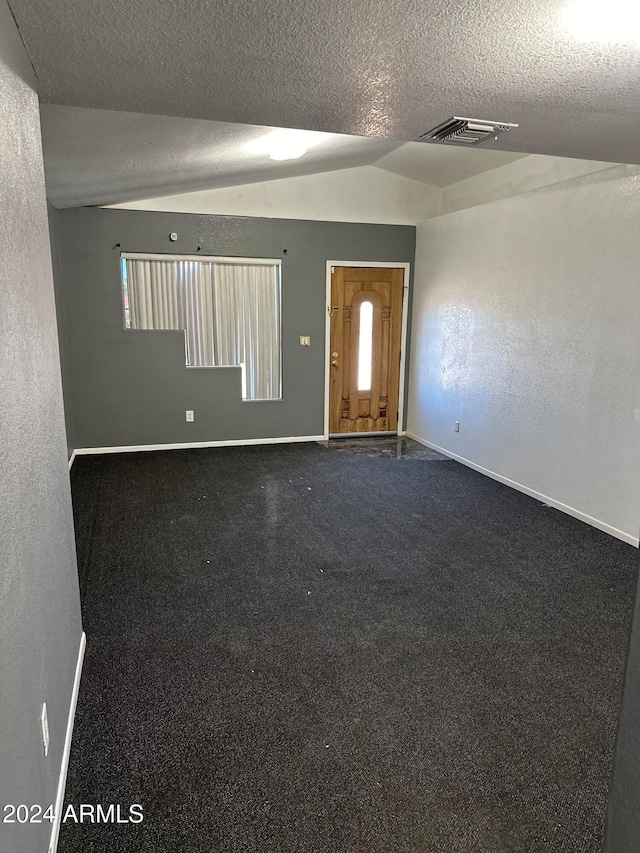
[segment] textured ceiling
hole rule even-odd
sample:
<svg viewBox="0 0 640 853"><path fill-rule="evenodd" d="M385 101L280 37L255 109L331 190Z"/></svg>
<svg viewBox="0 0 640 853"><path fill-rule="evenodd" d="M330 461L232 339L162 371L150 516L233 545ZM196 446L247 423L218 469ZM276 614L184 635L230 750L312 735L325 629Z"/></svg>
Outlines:
<svg viewBox="0 0 640 853"><path fill-rule="evenodd" d="M246 146L269 132L270 128L180 118L46 105L41 108L44 157L48 198L58 207L117 203L133 199L279 178L368 164L402 144L384 140L331 134L314 144L300 160L272 162L268 156L247 152Z"/></svg>
<svg viewBox="0 0 640 853"><path fill-rule="evenodd" d="M402 143L372 138L327 134L314 141L308 152L299 160L274 162L267 155L248 152L246 146L271 130L263 127L44 104L42 108L42 131L48 197L56 207L121 203L130 200L328 171L371 164L425 183L442 186L496 167L521 156L497 151L469 150L421 143Z"/></svg>
<svg viewBox="0 0 640 853"><path fill-rule="evenodd" d="M481 148L471 149L442 145L410 142L405 144L382 156L375 162L375 166L411 179L425 182L438 187L443 187L509 163L526 155Z"/></svg>
<svg viewBox="0 0 640 853"><path fill-rule="evenodd" d="M45 102L261 125L295 127L410 141L452 114L518 122L522 127L488 144L504 150L634 163L640 162L640 97L640 47L629 44L584 44L567 35L560 16L568 0L352 0L154 0L100 0L9 0L40 83L41 96Z"/></svg>

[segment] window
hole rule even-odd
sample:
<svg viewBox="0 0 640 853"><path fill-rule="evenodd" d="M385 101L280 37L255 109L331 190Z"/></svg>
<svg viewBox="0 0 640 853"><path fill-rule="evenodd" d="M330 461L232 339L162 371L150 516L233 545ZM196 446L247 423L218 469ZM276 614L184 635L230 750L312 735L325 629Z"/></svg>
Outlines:
<svg viewBox="0 0 640 853"><path fill-rule="evenodd" d="M126 254L122 255L122 281L125 328L143 330L185 330L186 366L193 367L239 366L242 370L242 396L244 400L281 400L281 260L190 256Z"/></svg>
<svg viewBox="0 0 640 853"><path fill-rule="evenodd" d="M360 306L359 317L359 336L358 359L358 391L367 391L371 389L372 367L373 320L373 305L371 301L363 301Z"/></svg>

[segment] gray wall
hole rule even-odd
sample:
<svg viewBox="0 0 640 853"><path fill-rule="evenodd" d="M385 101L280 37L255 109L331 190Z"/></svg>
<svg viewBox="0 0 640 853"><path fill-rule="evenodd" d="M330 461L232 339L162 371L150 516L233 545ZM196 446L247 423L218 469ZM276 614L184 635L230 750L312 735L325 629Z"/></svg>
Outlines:
<svg viewBox="0 0 640 853"><path fill-rule="evenodd" d="M56 791L81 630L53 290L37 99L35 80L7 5L0 0L0 181L1 262L0 267L0 350L3 356L0 389L0 673L0 803L49 804L55 802ZM51 830L50 823L11 826L0 822L0 850L15 853L46 851ZM49 757L43 755L39 719L42 701L48 703L51 738Z"/></svg>
<svg viewBox="0 0 640 853"><path fill-rule="evenodd" d="M415 227L286 220L104 209L75 208L56 212L59 265L56 285L64 313L68 363L65 379L65 403L71 414L71 432L78 448L314 435L323 434L324 420L325 261L332 260L414 262ZM186 369L184 362L184 333L123 330L119 251L195 253L199 244L203 254L283 258L283 400L266 402L241 402L240 368ZM311 335L311 348L299 348L298 335ZM195 411L195 423L185 423L186 409ZM180 239L171 244L168 234L175 231Z"/></svg>
<svg viewBox="0 0 640 853"><path fill-rule="evenodd" d="M70 374L66 330L66 325L64 317L64 305L60 288L55 288L56 315L57 319L58 337L63 388L63 397L66 397L66 383ZM60 267L57 230L57 209L48 203L48 214L54 282L60 280ZM75 444L70 407L65 405L65 421L68 455L70 457L76 445Z"/></svg>
<svg viewBox="0 0 640 853"><path fill-rule="evenodd" d="M610 788L605 843L605 853L637 853L640 849L640 600L637 592L625 679L624 692L618 730L613 774Z"/></svg>

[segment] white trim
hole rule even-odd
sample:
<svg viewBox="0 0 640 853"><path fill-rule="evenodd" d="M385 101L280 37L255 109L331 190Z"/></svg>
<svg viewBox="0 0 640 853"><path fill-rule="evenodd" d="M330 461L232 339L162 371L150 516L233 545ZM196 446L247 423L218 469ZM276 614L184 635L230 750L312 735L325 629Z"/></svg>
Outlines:
<svg viewBox="0 0 640 853"><path fill-rule="evenodd" d="M220 447L277 444L322 441L325 437L321 435L309 435L306 436L224 440L212 441L171 443L163 444L114 446L79 448L74 452L78 455L94 455L114 453L140 452L164 450L175 450Z"/></svg>
<svg viewBox="0 0 640 853"><path fill-rule="evenodd" d="M401 341L401 354L399 374L398 423L398 435L405 435L404 431L400 432L404 421L406 371L406 353L408 322L408 309L410 293L409 287L411 265L407 262L351 261L330 260L326 261L326 288L325 353L325 394L324 417L324 440L329 440L329 403L330 381L330 336L331 304L331 275L333 266L396 269L402 268L404 272L403 284L404 290Z"/></svg>
<svg viewBox="0 0 640 853"><path fill-rule="evenodd" d="M407 358L408 313L410 293L409 287L410 277L410 263L405 265L403 304L402 328L401 335L401 354L399 372L398 420L397 425L399 431L403 428L405 412L405 390L406 380Z"/></svg>
<svg viewBox="0 0 640 853"><path fill-rule="evenodd" d="M586 523L612 536L636 547L640 544L639 538L618 529L583 512L554 499L526 486L494 472L452 452L422 438L408 431L407 437L489 477L501 483L530 496L568 515Z"/></svg>
<svg viewBox="0 0 640 853"><path fill-rule="evenodd" d="M138 260L181 261L196 261L213 262L221 264L269 265L282 265L282 259L264 258L253 258L218 256L211 256L200 254L148 253L121 252L120 257L125 259Z"/></svg>
<svg viewBox="0 0 640 853"><path fill-rule="evenodd" d="M410 267L410 262L397 262L369 261L331 260L326 262L330 266L362 267L365 268L383 268L387 269L404 268L408 270Z"/></svg>
<svg viewBox="0 0 640 853"><path fill-rule="evenodd" d="M82 632L80 640L73 686L70 704L62 758L57 790L55 806L55 815L50 838L48 853L56 853L64 803L64 797L69 759L76 709L86 645L86 634Z"/></svg>
<svg viewBox="0 0 640 853"><path fill-rule="evenodd" d="M69 470L71 470L73 464L77 453L76 449L75 448L72 452L71 456L69 459L68 466L69 464Z"/></svg>
<svg viewBox="0 0 640 853"><path fill-rule="evenodd" d="M329 440L330 390L330 371L331 351L330 347L331 327L331 284L332 266L336 265L327 260L326 265L325 300L325 366L324 409L324 440Z"/></svg>

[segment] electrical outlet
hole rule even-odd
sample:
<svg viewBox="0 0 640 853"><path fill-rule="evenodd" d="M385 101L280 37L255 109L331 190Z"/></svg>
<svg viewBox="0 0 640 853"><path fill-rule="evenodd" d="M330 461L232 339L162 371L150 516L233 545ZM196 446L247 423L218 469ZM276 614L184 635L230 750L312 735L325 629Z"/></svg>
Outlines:
<svg viewBox="0 0 640 853"><path fill-rule="evenodd" d="M46 703L43 703L41 714L41 720L42 738L45 758L48 754L50 739L48 721L47 707Z"/></svg>
<svg viewBox="0 0 640 853"><path fill-rule="evenodd" d="M186 422L190 423L194 422L194 411L192 410L186 410L185 414L186 416Z"/></svg>
<svg viewBox="0 0 640 853"><path fill-rule="evenodd" d="M460 432L460 421L455 421L455 432L458 433Z"/></svg>

